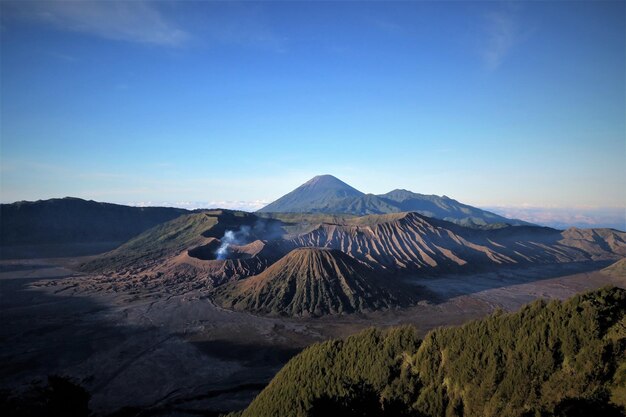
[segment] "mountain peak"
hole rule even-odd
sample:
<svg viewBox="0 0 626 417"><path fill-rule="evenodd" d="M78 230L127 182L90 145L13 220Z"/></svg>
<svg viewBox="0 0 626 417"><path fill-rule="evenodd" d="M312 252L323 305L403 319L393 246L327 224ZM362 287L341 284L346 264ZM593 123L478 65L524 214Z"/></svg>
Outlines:
<svg viewBox="0 0 626 417"><path fill-rule="evenodd" d="M341 181L336 177L330 174L320 174L322 175L317 175L310 180L308 182L324 180L330 180Z"/></svg>
<svg viewBox="0 0 626 417"><path fill-rule="evenodd" d="M319 175L314 177L305 183L299 188L304 187L319 187L337 189L341 189L350 190L351 192L355 192L359 194L364 194L332 175L328 174L323 175Z"/></svg>
<svg viewBox="0 0 626 417"><path fill-rule="evenodd" d="M316 176L289 193L260 210L262 212L305 212L314 211L310 207L331 207L348 198L357 198L364 195L361 191L357 190L334 176L328 174Z"/></svg>
<svg viewBox="0 0 626 417"><path fill-rule="evenodd" d="M420 195L405 189L395 189L385 194L379 195L379 197L385 198L389 198L396 201L402 201L413 198L414 198Z"/></svg>
<svg viewBox="0 0 626 417"><path fill-rule="evenodd" d="M405 212L416 212L424 216L445 220L469 227L480 228L493 224L530 225L520 220L509 219L487 211L461 203L446 196L426 195L412 192L405 189L395 189L385 194L378 195L370 194L364 194L332 175L327 174L316 176L289 193L258 211L262 212L308 213L351 214L360 215Z"/></svg>

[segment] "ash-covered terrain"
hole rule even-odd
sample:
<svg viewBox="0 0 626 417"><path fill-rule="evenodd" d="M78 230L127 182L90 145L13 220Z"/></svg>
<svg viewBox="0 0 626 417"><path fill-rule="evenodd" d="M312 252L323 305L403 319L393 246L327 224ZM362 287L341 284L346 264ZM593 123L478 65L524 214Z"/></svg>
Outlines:
<svg viewBox="0 0 626 417"><path fill-rule="evenodd" d="M30 211L2 206L2 226L12 238L3 239L0 284L3 341L0 357L4 364L0 384L4 399L35 405L51 374L66 377L89 395L88 407L98 415L218 415L222 412L244 409L291 357L312 343L350 335L371 326L414 325L419 336L436 327L460 324L500 309L514 311L536 298L564 298L609 284L626 288L623 264L626 256L626 233L612 229L552 229L506 219L480 223L474 210L472 221L430 216L412 210L361 215L352 211L266 212L251 213L219 209L187 211L136 210L73 200L54 200L54 206L71 202L71 210L80 212L82 206L125 213L117 226L115 214L98 212L98 216L66 216L56 222L47 202L19 204ZM368 198L345 191L333 178L317 177L303 188L313 194L302 200L311 205L322 192L325 208L333 198ZM450 214L455 211L448 200L425 199L440 205ZM77 256L75 244L89 246L89 256ZM39 227L25 226L32 215ZM124 237L127 232L127 242L105 243ZM397 191L396 198L413 198ZM102 244L115 247L103 253ZM19 212L19 222L10 220Z"/></svg>
<svg viewBox="0 0 626 417"><path fill-rule="evenodd" d="M419 277L487 271L505 267L524 268L543 265L611 261L615 261L626 255L626 234L612 229L570 229L563 231L537 226L506 226L495 229L474 229L423 216L413 212L355 217L326 217L307 214L264 217L249 213L218 210L188 214L149 230L116 249L77 266L79 270L96 276L76 284L86 291L112 291L159 290L181 295L190 290L199 291L225 307L247 310L258 314L317 315L401 307L428 297L420 292ZM393 292L407 294L404 298L392 296ZM303 247L316 250L302 251Z"/></svg>

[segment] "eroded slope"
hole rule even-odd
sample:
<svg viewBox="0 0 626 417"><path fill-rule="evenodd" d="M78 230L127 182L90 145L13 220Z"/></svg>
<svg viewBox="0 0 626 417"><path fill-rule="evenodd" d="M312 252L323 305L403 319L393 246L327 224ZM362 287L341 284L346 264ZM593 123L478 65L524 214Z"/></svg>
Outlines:
<svg viewBox="0 0 626 417"><path fill-rule="evenodd" d="M415 298L407 293L392 289L375 276L372 269L340 251L332 249L310 248L299 248L293 250L260 274L238 282L219 287L213 296L216 302L224 307L264 314L279 314L293 316L302 316L352 312L385 308L409 304Z"/></svg>

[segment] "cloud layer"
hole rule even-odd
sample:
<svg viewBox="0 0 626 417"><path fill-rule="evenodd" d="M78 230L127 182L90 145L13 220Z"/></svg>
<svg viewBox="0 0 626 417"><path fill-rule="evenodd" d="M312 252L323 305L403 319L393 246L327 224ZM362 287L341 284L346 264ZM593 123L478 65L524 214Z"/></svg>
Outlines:
<svg viewBox="0 0 626 417"><path fill-rule="evenodd" d="M500 66L511 49L516 44L522 39L521 31L517 16L517 10L512 6L491 12L486 15L486 32L487 38L485 47L483 50L483 58L486 66L490 69L495 70Z"/></svg>
<svg viewBox="0 0 626 417"><path fill-rule="evenodd" d="M589 228L598 227L608 227L626 231L626 208L561 208L539 207L486 207L484 208L501 215L511 218L516 218L538 224L562 229L574 226L575 227Z"/></svg>
<svg viewBox="0 0 626 417"><path fill-rule="evenodd" d="M91 1L81 0L79 1L40 1L11 2L5 3L4 11L13 17L38 21L60 30L78 32L108 39L172 47L181 45L189 39L189 34L179 28L158 9L155 4L144 1Z"/></svg>
<svg viewBox="0 0 626 417"><path fill-rule="evenodd" d="M152 207L156 206L163 207L176 207L191 210L196 209L215 208L219 208L252 212L257 210L269 204L269 202L264 200L242 201L224 201L209 201L205 202L185 201L169 202L165 201L157 202L150 201L136 202L129 202L127 205L141 207Z"/></svg>

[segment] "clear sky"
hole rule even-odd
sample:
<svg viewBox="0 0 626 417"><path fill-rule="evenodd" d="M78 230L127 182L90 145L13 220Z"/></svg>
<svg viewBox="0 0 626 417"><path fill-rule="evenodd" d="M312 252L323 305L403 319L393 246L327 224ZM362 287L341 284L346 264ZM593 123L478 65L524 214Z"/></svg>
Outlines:
<svg viewBox="0 0 626 417"><path fill-rule="evenodd" d="M626 207L625 1L501 3L495 2L114 2L1 2L1 198L3 202L70 196L122 203L157 202L222 202L254 207L279 197L315 175L331 173L364 192L381 193L397 188L449 196L473 205L524 207Z"/></svg>

